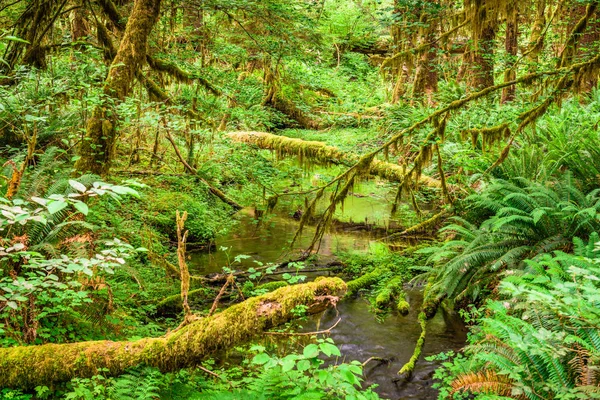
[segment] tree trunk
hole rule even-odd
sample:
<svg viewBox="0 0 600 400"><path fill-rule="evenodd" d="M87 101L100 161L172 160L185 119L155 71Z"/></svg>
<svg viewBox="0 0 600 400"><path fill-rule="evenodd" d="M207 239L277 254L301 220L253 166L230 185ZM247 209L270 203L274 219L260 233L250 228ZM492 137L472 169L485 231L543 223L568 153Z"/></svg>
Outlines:
<svg viewBox="0 0 600 400"><path fill-rule="evenodd" d="M474 0L472 5L474 9L472 20L474 30L473 34L474 38L474 48L471 54L470 61L470 78L467 85L476 90L480 90L494 85L494 43L496 35L497 21L495 14L497 11L492 8L495 4L490 0Z"/></svg>
<svg viewBox="0 0 600 400"><path fill-rule="evenodd" d="M507 55L507 61L505 65L504 79L505 83L516 79L516 71L514 67L514 64L517 58L518 46L518 0L509 0L506 6L506 12L507 16L505 40L505 48ZM505 87L503 90L501 98L501 104L515 100L516 90L516 85Z"/></svg>
<svg viewBox="0 0 600 400"><path fill-rule="evenodd" d="M597 5L590 16L585 27L576 44L577 50L575 58L575 62L579 62L588 59L600 51L599 47L600 33L600 20ZM585 94L591 93L598 85L598 68L591 67L576 77L576 83L575 87L578 93ZM588 11L585 6L577 5L575 8L575 16L585 15Z"/></svg>
<svg viewBox="0 0 600 400"><path fill-rule="evenodd" d="M436 67L436 57L438 48L438 44L432 44L429 49L425 50L418 58L413 89L413 99L420 100L426 97L429 104L433 104L433 95L437 92L438 86L438 75ZM433 43L437 37L437 31L438 21L427 17L426 15L422 18L422 22L427 25L422 36L422 43Z"/></svg>
<svg viewBox="0 0 600 400"><path fill-rule="evenodd" d="M70 26L71 40L74 42L81 40L89 35L90 31L88 22L86 16L86 10L84 7L84 5L79 2L72 2L72 7L79 7L72 10L69 17Z"/></svg>
<svg viewBox="0 0 600 400"><path fill-rule="evenodd" d="M294 308L299 305L309 305L309 313L318 313L334 302L346 291L346 285L340 278L327 278L304 284L285 287L265 295L251 298L211 317L201 318L180 329L161 337L119 342L107 341L94 341L66 344L51 344L5 348L0 349L0 387L30 390L39 385L50 385L77 377L90 377L99 373L101 368L108 370L108 374L115 376L122 373L128 368L142 364L157 367L166 372L195 365L219 351L227 350L270 328L295 318Z"/></svg>
<svg viewBox="0 0 600 400"><path fill-rule="evenodd" d="M79 172L89 172L101 175L107 175L114 154L117 136L117 115L113 105L124 100L130 94L135 75L145 61L148 37L159 16L160 6L160 0L136 0L126 26L124 35L116 55L111 65L109 73L104 85L104 102L95 108L88 123L85 137L80 145L79 154L81 158L76 162L75 167Z"/></svg>
<svg viewBox="0 0 600 400"><path fill-rule="evenodd" d="M527 59L528 59L530 63L529 71L534 73L537 69L537 65L539 60L539 54L544 47L544 39L543 34L546 24L546 12L547 0L536 0L536 15L529 42Z"/></svg>

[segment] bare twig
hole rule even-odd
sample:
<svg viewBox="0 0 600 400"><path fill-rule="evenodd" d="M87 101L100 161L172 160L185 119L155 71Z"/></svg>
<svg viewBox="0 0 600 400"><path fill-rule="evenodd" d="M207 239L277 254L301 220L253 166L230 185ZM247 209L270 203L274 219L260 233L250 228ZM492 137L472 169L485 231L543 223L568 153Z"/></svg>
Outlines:
<svg viewBox="0 0 600 400"><path fill-rule="evenodd" d="M192 314L191 309L188 303L188 294L190 286L190 276L186 261L185 262L186 244L187 237L189 231L184 231L184 225L188 215L186 210L181 216L179 210L176 210L176 216L178 247L177 251L180 275L181 283L181 291L182 305L184 312L184 323L189 323L192 319Z"/></svg>
<svg viewBox="0 0 600 400"><path fill-rule="evenodd" d="M279 336L312 336L320 334L328 334L340 323L342 319L340 317L332 326L327 329L319 331L309 332L301 332L297 333L291 332L263 332L268 335Z"/></svg>
<svg viewBox="0 0 600 400"><path fill-rule="evenodd" d="M220 300L228 286L234 282L234 278L233 274L229 274L229 275L225 283L222 287L215 299L211 308L208 315L209 317L214 313L218 306Z"/></svg>

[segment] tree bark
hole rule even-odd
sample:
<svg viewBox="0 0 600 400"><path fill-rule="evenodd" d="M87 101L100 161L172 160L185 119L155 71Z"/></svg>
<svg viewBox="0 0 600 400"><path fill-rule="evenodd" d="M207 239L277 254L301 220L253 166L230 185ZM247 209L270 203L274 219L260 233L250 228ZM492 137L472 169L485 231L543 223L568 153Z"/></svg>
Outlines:
<svg viewBox="0 0 600 400"><path fill-rule="evenodd" d="M427 25L422 36L422 44L433 43L429 49L420 54L417 63L413 88L413 99L420 100L426 97L429 104L433 104L433 95L437 92L438 86L438 75L435 63L437 55L438 46L435 42L437 35L438 20L425 15L422 18L422 22Z"/></svg>
<svg viewBox="0 0 600 400"><path fill-rule="evenodd" d="M135 75L145 61L148 37L159 16L160 8L160 0L136 0L133 9L126 26L124 35L116 55L111 65L109 73L104 85L104 102L95 108L88 123L85 137L82 141L79 150L80 159L76 162L75 167L79 172L89 172L105 176L109 171L114 154L117 137L117 115L114 106L124 100L130 94Z"/></svg>
<svg viewBox="0 0 600 400"><path fill-rule="evenodd" d="M504 80L506 82L513 81L516 77L516 71L514 67L514 64L517 58L518 46L518 0L509 0L506 6L506 12L507 16L505 40L505 48L508 58L505 65ZM505 87L503 90L501 98L501 104L515 100L516 90L516 85Z"/></svg>
<svg viewBox="0 0 600 400"><path fill-rule="evenodd" d="M470 78L467 85L476 90L480 90L489 87L494 86L494 44L496 36L497 22L494 13L498 11L492 8L496 6L492 0L472 0L474 9L472 18L474 42L474 48L470 55Z"/></svg>
<svg viewBox="0 0 600 400"><path fill-rule="evenodd" d="M164 371L171 371L195 365L217 352L229 349L272 327L279 325L294 318L294 308L299 305L309 305L308 313L318 313L334 302L346 291L346 285L340 278L328 278L305 284L285 287L265 295L251 298L211 317L202 318L162 337L119 342L107 341L94 341L66 344L49 344L37 346L24 346L0 349L0 387L30 390L39 385L50 385L77 377L90 377L99 373L101 368L106 369L110 375L119 375L128 368L142 364L157 367Z"/></svg>

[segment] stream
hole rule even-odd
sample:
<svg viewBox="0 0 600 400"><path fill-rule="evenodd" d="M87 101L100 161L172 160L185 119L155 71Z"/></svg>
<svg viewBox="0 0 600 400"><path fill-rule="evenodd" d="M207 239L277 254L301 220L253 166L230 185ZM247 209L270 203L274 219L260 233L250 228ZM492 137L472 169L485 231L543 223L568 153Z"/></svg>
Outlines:
<svg viewBox="0 0 600 400"><path fill-rule="evenodd" d="M412 309L406 317L393 310L382 319L373 312L367 300L363 298L347 299L339 303L336 310L327 310L323 315L304 324L304 330L311 331L327 328L335 323L339 317L343 319L329 335L340 349L344 359L364 362L371 357L380 357L392 360L387 364L374 361L367 364L364 369L366 385L377 384L376 390L383 399L436 399L437 391L432 388L434 371L438 365L423 358L445 351L461 349L466 340L466 330L458 315L441 310L427 325L427 336L421 357L410 379L399 379L397 372L411 356L420 333L417 315L423 296L419 289L408 289L407 294ZM290 217L291 211L280 211L257 222L254 209L245 209L238 213L238 225L228 233L217 239L216 248L207 253L192 253L189 265L193 273L204 274L222 272L222 267L228 265L237 270L257 267L256 261L263 263L278 263L296 258L300 255L300 250L293 252L286 251L298 228L298 221ZM336 251L368 251L369 247L381 234L381 230L360 230L347 227L329 232L324 236L319 252L321 264L325 260L334 260ZM350 222L361 222L365 218L378 219L377 223L386 225L391 222L384 219L390 204L385 196L377 197L360 196L348 198L342 214L351 215ZM296 248L303 249L310 243L315 228L307 226L302 237L297 243ZM233 261L238 255L250 256L240 258L238 262ZM309 274L308 280L315 278Z"/></svg>

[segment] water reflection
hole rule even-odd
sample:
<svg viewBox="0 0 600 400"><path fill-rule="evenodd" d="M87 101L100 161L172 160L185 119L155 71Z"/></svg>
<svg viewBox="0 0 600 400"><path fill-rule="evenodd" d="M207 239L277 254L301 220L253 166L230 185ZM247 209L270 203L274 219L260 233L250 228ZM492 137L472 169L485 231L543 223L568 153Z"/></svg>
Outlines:
<svg viewBox="0 0 600 400"><path fill-rule="evenodd" d="M332 325L341 317L343 321L332 331L331 336L339 347L345 360L357 360L363 362L371 357L379 357L393 360L388 364L372 362L365 366L366 383L379 385L376 391L384 398L395 399L437 399L437 391L431 387L433 373L439 364L427 361L423 357L450 350L458 350L464 345L466 338L466 331L458 316L445 314L442 310L427 324L427 335L421 358L417 364L412 376L409 380L398 380L397 372L411 356L420 333L417 315L421 300L421 294L416 290L409 290L408 293L412 311L406 316L395 314L388 315L384 322L379 322L376 315L370 311L368 302L361 298L346 300L337 305L338 310L328 310L320 317L319 326L323 329ZM313 321L305 326L306 331L316 331L317 322Z"/></svg>

